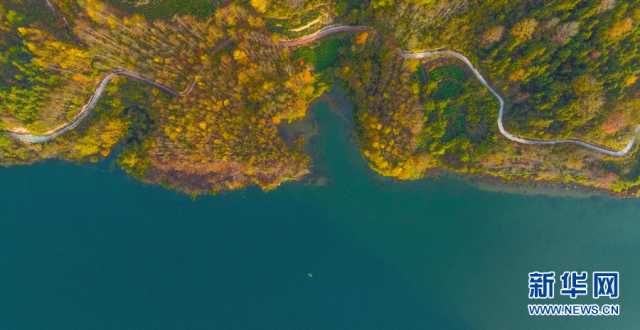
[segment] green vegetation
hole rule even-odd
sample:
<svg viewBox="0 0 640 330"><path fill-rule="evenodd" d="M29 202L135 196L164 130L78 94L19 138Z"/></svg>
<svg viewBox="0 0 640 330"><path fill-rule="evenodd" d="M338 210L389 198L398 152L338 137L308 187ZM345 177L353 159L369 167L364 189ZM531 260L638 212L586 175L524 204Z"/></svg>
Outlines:
<svg viewBox="0 0 640 330"><path fill-rule="evenodd" d="M49 158L96 160L108 156L116 145L122 144L119 163L128 172L144 181L172 187L194 194L215 192L256 185L269 190L286 181L299 179L310 171L309 159L299 144L288 146L278 134L278 124L304 119L310 104L339 78L357 103L355 122L360 148L376 173L401 179L418 179L440 168L463 174L482 174L509 180L549 181L588 186L624 194L639 194L640 180L637 152L625 159L612 159L575 146L530 146L513 143L500 136L496 126L498 103L460 61L435 57L427 61L403 60L397 50L453 49L466 54L508 101L504 126L518 135L542 139L577 138L621 150L640 120L640 27L640 1L605 0L499 1L470 2L465 0L289 1L280 0L222 1L141 0L54 0L36 5L26 0L6 0L0 7L0 129L43 134L69 122L89 99L104 76L116 68L125 69L185 95L172 97L148 85L118 77L111 83L93 115L77 129L45 144L25 144L0 134L0 164L28 163ZM331 23L370 25L372 30L351 35L336 35L294 48L281 47L276 42L308 35Z"/></svg>
<svg viewBox="0 0 640 330"><path fill-rule="evenodd" d="M307 63L311 63L316 71L322 71L337 64L340 49L342 45L343 38L337 37L329 37L317 43L319 44L314 47L302 47L295 50L293 55L295 59L300 59Z"/></svg>
<svg viewBox="0 0 640 330"><path fill-rule="evenodd" d="M591 1L559 0L542 3L531 1L493 1L472 4L466 1L373 1L370 15L382 41L369 40L375 44L348 61L345 78L349 80L359 106L359 133L364 154L379 173L403 179L422 177L433 169L444 168L454 172L489 175L508 180L541 181L583 185L625 194L639 194L640 182L636 174L637 153L622 160L614 160L575 146L530 146L512 143L498 135L496 128L497 102L474 79L461 81L459 73L451 72L456 63L444 66L427 63L427 67L440 67L421 77L410 75L416 63L390 64L393 60L382 54L392 52L379 44L406 49L454 49L466 54L508 101L505 125L517 135L544 139L577 138L620 150L632 136L634 127L640 122L638 107L640 65L638 45L640 16L640 1ZM423 128L411 127L417 115L412 111L417 103L422 103Z"/></svg>
<svg viewBox="0 0 640 330"><path fill-rule="evenodd" d="M455 167L462 166L468 163L475 157L480 157L488 152L495 143L494 137L497 133L496 123L498 102L477 81L471 74L467 75L461 67L455 64L449 64L429 63L435 67L428 71L426 84L424 88L424 99L425 125L422 134L422 147L426 149L431 156L439 156L440 162Z"/></svg>
<svg viewBox="0 0 640 330"><path fill-rule="evenodd" d="M108 3L126 12L142 15L150 19L168 19L177 14L197 16L206 19L212 15L216 7L221 4L221 1L213 0L191 0L187 1L179 0L109 0Z"/></svg>

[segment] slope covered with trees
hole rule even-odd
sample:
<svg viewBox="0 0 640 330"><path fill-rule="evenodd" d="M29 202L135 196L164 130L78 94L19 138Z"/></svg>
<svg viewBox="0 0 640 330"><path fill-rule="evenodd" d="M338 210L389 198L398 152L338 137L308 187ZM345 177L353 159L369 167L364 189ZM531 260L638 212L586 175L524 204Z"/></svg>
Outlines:
<svg viewBox="0 0 640 330"><path fill-rule="evenodd" d="M195 194L221 191L255 185L269 190L288 180L298 180L309 172L310 161L301 141L286 143L277 131L280 124L305 118L310 103L337 81L348 89L356 103L355 128L363 155L378 174L404 179L418 179L442 169L464 174L482 174L509 180L527 180L576 184L626 194L638 194L640 174L636 151L624 159L614 159L573 145L535 146L516 144L500 135L496 126L498 102L459 60L441 57L423 61L402 59L398 50L452 49L466 54L507 101L505 126L519 136L542 139L576 138L620 150L632 136L634 127L640 123L640 48L640 1L593 0L511 1L421 0L327 1L270 0L195 2L186 7L173 0L130 1L112 0L6 0L0 7L0 130L44 134L74 119L107 73L117 69L131 70L173 92L167 93L147 84L118 77L110 83L93 114L75 130L44 144L22 143L0 132L0 163L7 165L56 158L93 161L110 155L117 144L122 145L118 163L129 173L147 182L162 184ZM310 35L328 24L370 25L370 29L347 36L334 36L290 49L278 41Z"/></svg>
<svg viewBox="0 0 640 330"><path fill-rule="evenodd" d="M640 63L638 49L640 1L504 1L476 2L459 0L441 1L409 1L373 1L369 14L388 47L409 50L449 49L465 53L508 101L504 125L518 136L543 139L577 138L615 149L622 149L634 134L634 129L640 121L640 111L638 107ZM400 178L414 178L404 173L419 173L418 178L432 170L444 168L458 173L491 175L508 180L529 180L583 185L628 194L637 194L639 185L637 152L624 159L613 159L572 145L532 146L513 143L498 134L495 122L498 105L482 86L462 72L466 68L455 60L441 58L419 63L406 62L392 67L379 54L390 51L377 44L350 59L345 67L356 73L349 77L362 113L378 113L388 118L371 130L371 116L360 116L360 135L366 157L367 145L380 146L379 140L397 144L397 137L387 135L400 122L411 122L417 114L402 109L405 104L419 112L424 124L412 130L419 143L402 143L404 156L398 157L400 152L377 147L377 156L369 157L374 169L383 174ZM381 94L379 89L372 89L371 77L366 74L373 74L376 79L393 80L394 87ZM359 61L361 57L377 56L375 61ZM402 106L386 100L404 99ZM416 65L420 65L417 74L411 75ZM415 157L429 160L416 163ZM418 99L421 106L412 105ZM407 170L407 164L416 167Z"/></svg>

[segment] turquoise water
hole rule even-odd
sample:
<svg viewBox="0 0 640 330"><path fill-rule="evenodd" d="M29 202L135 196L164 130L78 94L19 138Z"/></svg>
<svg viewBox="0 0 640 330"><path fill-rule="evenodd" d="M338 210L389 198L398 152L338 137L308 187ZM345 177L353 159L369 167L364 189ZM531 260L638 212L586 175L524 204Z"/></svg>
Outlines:
<svg viewBox="0 0 640 330"><path fill-rule="evenodd" d="M85 166L55 162L0 170L0 329L364 329L369 330L456 329L636 329L640 321L640 296L638 254L640 250L640 201L598 197L578 198L531 196L482 191L462 181L447 179L402 183L379 178L369 171L351 141L345 123L323 103L315 106L320 132L314 143L318 152L317 167L330 178L326 186L291 184L268 194L253 189L194 200L159 187L142 185L107 164ZM618 318L534 318L527 316L527 273L534 270L620 270L622 316Z"/></svg>

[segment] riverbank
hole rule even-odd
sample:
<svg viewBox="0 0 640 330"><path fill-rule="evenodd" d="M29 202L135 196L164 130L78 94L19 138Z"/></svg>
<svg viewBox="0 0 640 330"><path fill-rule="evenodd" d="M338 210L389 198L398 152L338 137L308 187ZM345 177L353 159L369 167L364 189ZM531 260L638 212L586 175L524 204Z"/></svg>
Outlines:
<svg viewBox="0 0 640 330"><path fill-rule="evenodd" d="M565 145L569 144L583 147L591 151L611 157L625 157L634 151L636 136L632 137L624 149L619 151L600 146L596 144L574 139L548 140L530 139L514 135L504 128L503 118L505 107L505 101L498 91L490 84L469 59L461 53L449 50L443 50L421 51L417 52L394 49L402 60L422 60L446 57L454 59L463 63L476 79L499 103L497 114L497 127L501 137L518 144L540 146ZM183 93L179 93L166 86L157 83L137 73L116 69L110 73L102 80L89 101L70 122L46 132L42 135L35 135L21 130L17 132L10 132L11 136L27 144L36 144L50 141L78 127L82 121L87 118L96 106L106 87L114 76L120 75L148 84L175 96L185 96L193 90L195 83L191 84ZM272 46L293 48L311 44L321 39L337 33L368 33L373 28L365 25L332 25L296 39L273 41L257 40ZM372 158L366 149L360 145L360 149L366 155L369 160L378 159L379 164L389 167L389 163L400 164L398 168L393 168L388 171L383 172L376 168L382 174L405 178L417 179L423 170L434 168L427 163L430 155L426 154L422 158L398 159L393 159L389 162L384 156L378 155ZM400 131L409 131L413 134L420 132L419 123L423 118L414 115L414 121L419 121L404 127L385 127L384 131L386 135L392 132L398 137ZM381 150L393 145L381 140L373 143L375 149ZM266 189L271 189L277 186L277 180L270 180L260 185ZM163 160L161 164L166 171L172 167L168 165L169 160ZM203 165L197 169L209 175L207 165ZM290 179L299 178L300 174L307 171L298 170ZM253 174L260 171L248 165L247 170ZM179 180L168 174L175 186L179 184ZM374 123L378 130L383 129L383 122ZM216 179L216 184L230 179L226 176L220 179ZM289 139L290 148L294 146L295 142L292 135ZM231 184L230 187L243 187L248 181L241 184ZM210 125L201 123L201 130L207 130ZM304 134L295 133L303 140L309 139L311 135L305 138ZM231 173L236 173L237 164L233 164L231 169ZM202 144L211 143L210 138L204 138ZM205 186L199 186L198 191L207 191ZM227 45L231 42L227 39L221 45ZM402 150L394 150L396 154L403 154ZM202 176L198 175L196 181L202 181ZM400 141L408 144L416 141ZM256 173L259 178L265 173ZM263 168L269 168L270 164L266 164ZM474 169L475 173L480 173L479 169ZM213 136L216 132L211 132L209 136ZM365 34L363 44L367 38ZM191 161L188 166L194 165ZM304 126L305 122L298 124ZM223 47L215 47L219 50ZM215 191L223 189L219 187Z"/></svg>
<svg viewBox="0 0 640 330"><path fill-rule="evenodd" d="M316 111L329 111L334 119L344 126L344 133L347 137L348 142L354 155L350 157L350 163L370 167L363 157L359 149L357 136L356 136L353 116L354 106L348 94L340 88L334 88L318 99L314 104L304 120L292 125L298 129L297 133L305 136L307 142L305 148L306 152L313 158L311 173L299 183L302 184L323 186L332 183L326 164L327 155L320 150L317 142L321 134ZM507 180L494 176L479 174L462 174L445 168L437 168L427 172L422 179L414 180L428 184L432 184L445 180L460 181L484 191L523 195L538 196L579 198L602 197L631 198L632 196L621 194L616 194L609 191L580 185L515 179ZM408 181L401 181L391 177L383 177L369 169L368 176L371 181L386 185L397 185ZM322 105L327 105L327 109L320 109Z"/></svg>
<svg viewBox="0 0 640 330"><path fill-rule="evenodd" d="M324 108L322 126L328 134L318 134L317 147L331 152L323 161L332 181L323 187L290 183L268 193L252 188L194 199L158 186L145 185L114 169L54 162L0 170L0 239L3 249L3 270L0 274L0 329L87 329L104 330L127 327L142 329L171 330L175 328L245 330L269 329L296 330L307 328L365 330L472 329L479 330L512 329L596 330L609 329L633 329L640 321L639 314L627 312L616 318L533 318L526 316L526 274L538 267L558 272L577 264L589 271L608 265L623 275L622 307L629 311L640 309L640 290L631 284L633 274L640 272L637 257L640 205L637 201L606 198L583 199L484 192L462 181L447 179L409 182L381 181L351 149L347 130L341 131L335 116Z"/></svg>

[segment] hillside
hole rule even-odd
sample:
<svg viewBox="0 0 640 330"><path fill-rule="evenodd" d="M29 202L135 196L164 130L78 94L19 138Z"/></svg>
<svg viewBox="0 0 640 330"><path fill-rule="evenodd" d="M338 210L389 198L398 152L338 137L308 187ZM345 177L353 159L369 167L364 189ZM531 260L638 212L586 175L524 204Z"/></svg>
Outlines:
<svg viewBox="0 0 640 330"><path fill-rule="evenodd" d="M381 1L307 1L191 2L186 7L176 0L122 1L78 0L6 0L0 6L0 155L2 165L24 164L54 158L92 162L109 156L118 145L118 163L130 174L146 182L160 184L194 194L211 193L254 185L270 190L287 181L299 180L310 172L310 158L304 151L304 138L286 142L279 133L280 124L305 119L311 103L336 83L347 90L357 105L354 120L359 146L373 171L403 180L418 179L440 171L495 177L501 180L574 184L626 195L640 195L640 167L635 146L620 158L574 144L532 145L510 141L497 128L499 101L486 87L492 85L505 101L503 127L516 136L537 141L580 140L607 150L621 150L634 139L640 120L640 48L640 1L469 1L465 0ZM438 55L418 60L400 54L444 49L464 54L489 83L485 86L461 59ZM35 143L19 136L42 136L44 143ZM347 26L343 29L322 30L328 26Z"/></svg>

